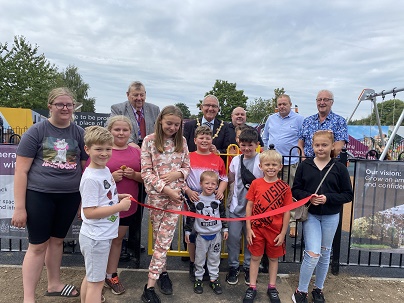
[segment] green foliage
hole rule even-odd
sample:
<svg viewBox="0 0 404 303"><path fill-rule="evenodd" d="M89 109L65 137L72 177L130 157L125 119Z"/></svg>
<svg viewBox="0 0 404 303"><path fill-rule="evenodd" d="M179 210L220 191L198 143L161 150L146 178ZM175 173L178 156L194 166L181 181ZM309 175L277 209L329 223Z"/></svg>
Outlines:
<svg viewBox="0 0 404 303"><path fill-rule="evenodd" d="M56 66L48 61L43 54L39 54L37 45L31 46L23 36L14 36L14 43L11 47L6 43L0 43L0 106L18 108L47 109L47 96L50 90L60 81Z"/></svg>
<svg viewBox="0 0 404 303"><path fill-rule="evenodd" d="M377 108L379 112L380 119L381 125L386 125L391 126L396 124L399 117L404 109L404 102L398 99L387 100L379 103L377 103ZM362 119L350 121L350 125L375 125L377 124L375 108L372 112L368 117ZM401 125L404 126L404 120Z"/></svg>
<svg viewBox="0 0 404 303"><path fill-rule="evenodd" d="M279 95L284 94L285 92L284 88L275 88L274 91L274 95L271 99L267 99L257 98L247 104L247 121L250 122L261 123L261 122L265 123L265 118L269 115L275 112L277 102L276 101Z"/></svg>
<svg viewBox="0 0 404 303"><path fill-rule="evenodd" d="M216 81L212 89L205 94L205 96L209 95L213 95L217 97L219 101L220 111L217 118L227 121L231 121L231 114L234 108L239 107L246 108L246 104L248 97L244 95L244 90L236 90L236 83L230 83L226 81L222 80L216 80ZM197 105L198 109L202 103L201 99Z"/></svg>
<svg viewBox="0 0 404 303"><path fill-rule="evenodd" d="M177 106L181 110L183 114L183 118L189 119L191 116L191 114L189 108L186 104L182 103L177 103L173 105Z"/></svg>
<svg viewBox="0 0 404 303"><path fill-rule="evenodd" d="M82 77L78 72L78 68L70 64L61 74L60 72L60 77L62 80L61 86L65 86L69 88L73 92L75 93L76 97L76 101L82 104L81 111L84 112L95 112L95 98L88 98L88 91L90 88L89 84L85 83Z"/></svg>

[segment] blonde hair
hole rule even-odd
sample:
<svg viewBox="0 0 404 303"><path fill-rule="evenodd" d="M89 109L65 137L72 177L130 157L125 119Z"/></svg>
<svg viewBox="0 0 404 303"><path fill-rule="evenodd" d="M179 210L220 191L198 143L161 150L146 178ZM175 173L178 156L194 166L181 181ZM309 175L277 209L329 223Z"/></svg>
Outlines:
<svg viewBox="0 0 404 303"><path fill-rule="evenodd" d="M48 105L52 105L54 100L58 97L63 96L67 96L71 98L73 103L77 102L76 101L76 98L74 94L69 88L65 87L59 87L51 90L48 95L48 99L47 103ZM70 120L73 122L74 120L74 116L73 114ZM48 117L51 118L51 111L49 111Z"/></svg>
<svg viewBox="0 0 404 303"><path fill-rule="evenodd" d="M282 164L282 155L278 152L276 150L270 149L272 150L266 150L259 154L259 158L260 162L261 163L265 161L274 161L280 163L278 164Z"/></svg>
<svg viewBox="0 0 404 303"><path fill-rule="evenodd" d="M213 178L215 179L217 184L219 183L219 181L218 174L216 172L212 171L204 171L200 176L200 182L202 182L207 178Z"/></svg>
<svg viewBox="0 0 404 303"><path fill-rule="evenodd" d="M110 131L111 131L114 123L119 121L126 122L128 125L131 132L133 128L132 123L128 117L121 115L111 116L107 121L107 130Z"/></svg>
<svg viewBox="0 0 404 303"><path fill-rule="evenodd" d="M114 139L112 135L106 128L99 126L90 126L86 128L85 127L84 142L85 144L89 149L92 145L97 144L108 144L112 146L113 144Z"/></svg>
<svg viewBox="0 0 404 303"><path fill-rule="evenodd" d="M184 141L183 136L183 115L181 110L177 107L173 105L170 105L163 108L163 109L159 114L156 121L155 126L155 145L158 152L163 153L164 151L164 135L161 122L164 116L169 115L173 115L179 117L181 121L179 129L174 136L174 140L175 152L182 152L183 148Z"/></svg>
<svg viewBox="0 0 404 303"><path fill-rule="evenodd" d="M321 137L319 136L327 137L333 144L334 142L334 136L333 131L329 130L317 130L313 135L312 140L312 144L313 144L316 137ZM333 150L332 148L330 155L331 159L332 158L336 157L334 148Z"/></svg>

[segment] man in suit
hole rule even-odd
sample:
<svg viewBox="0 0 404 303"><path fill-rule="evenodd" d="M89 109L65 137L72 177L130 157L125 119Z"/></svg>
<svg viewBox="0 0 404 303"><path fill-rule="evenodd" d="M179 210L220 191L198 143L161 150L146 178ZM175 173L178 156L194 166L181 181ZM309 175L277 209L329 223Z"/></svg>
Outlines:
<svg viewBox="0 0 404 303"><path fill-rule="evenodd" d="M219 102L216 96L211 95L207 95L203 100L200 108L203 114L203 117L199 119L187 122L184 126L184 136L187 141L189 152L196 151L196 146L194 140L195 130L198 126L203 125L207 125L212 129L213 135L213 143L211 147L211 152L216 153L226 153L227 148L230 143L230 136L228 126L225 122L215 118L220 110Z"/></svg>
<svg viewBox="0 0 404 303"><path fill-rule="evenodd" d="M127 117L132 121L133 127L132 133L129 141L140 146L145 136L154 132L154 125L160 110L158 106L150 103L146 103L146 93L145 86L139 81L134 81L129 86L127 93L128 101L121 103L115 104L111 106L111 116L119 115L123 115Z"/></svg>
<svg viewBox="0 0 404 303"><path fill-rule="evenodd" d="M128 100L122 103L115 104L111 106L111 116L119 115L123 115L127 117L131 120L133 126L129 144L137 147L141 146L144 137L154 132L154 125L160 112L159 107L150 103L146 103L146 92L145 87L141 81L134 81L129 85L127 93L126 92ZM128 247L134 249L135 267L139 269L140 263L140 253L142 248L140 243L141 237L141 226L143 211L143 207L138 207L134 220L129 227L129 232ZM143 185L139 185L139 192L138 201L144 203L146 194L145 193Z"/></svg>

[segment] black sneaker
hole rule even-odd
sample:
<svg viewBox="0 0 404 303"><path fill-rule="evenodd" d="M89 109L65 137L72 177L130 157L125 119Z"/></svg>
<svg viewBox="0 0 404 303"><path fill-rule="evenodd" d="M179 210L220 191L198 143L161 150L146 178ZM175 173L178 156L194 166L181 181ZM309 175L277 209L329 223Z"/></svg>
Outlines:
<svg viewBox="0 0 404 303"><path fill-rule="evenodd" d="M323 293L320 289L316 288L314 290L313 288L312 295L313 299L313 303L324 303L325 301L325 299Z"/></svg>
<svg viewBox="0 0 404 303"><path fill-rule="evenodd" d="M239 269L234 267L230 267L229 272L226 276L226 282L231 285L236 285L238 282Z"/></svg>
<svg viewBox="0 0 404 303"><path fill-rule="evenodd" d="M256 289L254 289L250 287L246 290L246 291L245 295L243 299L243 303L253 303L254 300L257 294L257 293Z"/></svg>
<svg viewBox="0 0 404 303"><path fill-rule="evenodd" d="M244 268L245 283L246 285L250 285L250 272L249 268Z"/></svg>
<svg viewBox="0 0 404 303"><path fill-rule="evenodd" d="M195 282L195 266L193 262L190 262L189 269L189 277L191 282Z"/></svg>
<svg viewBox="0 0 404 303"><path fill-rule="evenodd" d="M158 280L157 279L157 283L161 292L166 295L172 295L173 291L172 284L172 282L169 277L167 272L162 272L164 273L161 273Z"/></svg>
<svg viewBox="0 0 404 303"><path fill-rule="evenodd" d="M308 294L303 292L299 292L297 289L294 294L292 296L292 301L295 303L308 303L308 299L307 298Z"/></svg>
<svg viewBox="0 0 404 303"><path fill-rule="evenodd" d="M198 294L202 294L203 292L203 284L202 280L196 279L194 283L194 292Z"/></svg>
<svg viewBox="0 0 404 303"><path fill-rule="evenodd" d="M144 288L144 291L141 298L144 303L161 303L160 299L156 293L155 292L155 288L153 287L147 288L147 283Z"/></svg>
<svg viewBox="0 0 404 303"><path fill-rule="evenodd" d="M219 279L216 279L216 280L212 282L211 280L209 284L209 285L213 290L216 295L222 294L222 289Z"/></svg>
<svg viewBox="0 0 404 303"><path fill-rule="evenodd" d="M276 288L268 288L267 293L268 297L269 295L270 301L272 303L281 303L279 296L279 293Z"/></svg>

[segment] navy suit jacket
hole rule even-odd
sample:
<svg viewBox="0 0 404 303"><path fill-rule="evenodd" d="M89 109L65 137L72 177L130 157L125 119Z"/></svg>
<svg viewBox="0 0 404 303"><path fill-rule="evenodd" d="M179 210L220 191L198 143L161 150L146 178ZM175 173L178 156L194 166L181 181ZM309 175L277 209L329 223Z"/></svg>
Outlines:
<svg viewBox="0 0 404 303"><path fill-rule="evenodd" d="M132 107L129 101L125 101L125 102L112 105L111 108L111 117L117 115L123 115L127 117L131 120L133 128L132 131L131 136L129 141L138 144L139 142L139 137L138 135L139 131L139 127ZM159 107L153 104L145 102L143 108L146 130L146 136L154 132L154 126L160 111Z"/></svg>
<svg viewBox="0 0 404 303"><path fill-rule="evenodd" d="M219 133L217 138L213 139L213 143L219 151L221 153L226 153L228 145L230 144L230 140L229 131L227 123L224 123ZM196 146L194 141L195 131L197 127L196 120L192 120L185 123L184 128L184 137L186 138L189 151L190 152L196 151ZM218 119L214 119L213 134L216 134L217 129L219 128L222 121ZM202 118L198 118L199 122L201 123Z"/></svg>

